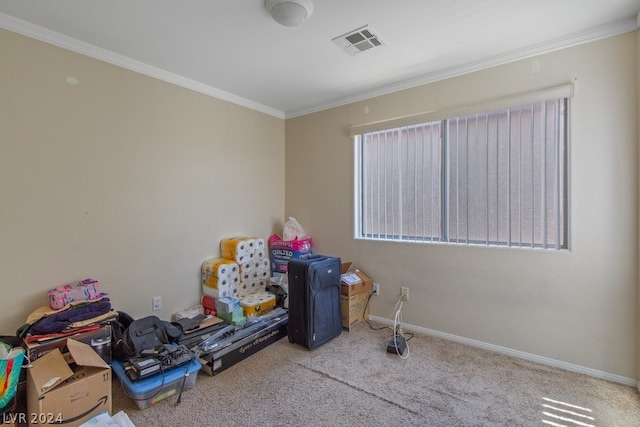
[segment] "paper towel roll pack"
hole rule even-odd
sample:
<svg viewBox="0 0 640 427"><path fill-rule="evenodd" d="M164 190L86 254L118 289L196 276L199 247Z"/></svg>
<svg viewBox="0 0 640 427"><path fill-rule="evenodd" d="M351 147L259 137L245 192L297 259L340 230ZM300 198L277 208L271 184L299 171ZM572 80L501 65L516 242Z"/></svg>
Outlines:
<svg viewBox="0 0 640 427"><path fill-rule="evenodd" d="M259 316L274 308L276 301L275 295L269 292L264 291L260 291L240 298L239 300L244 312L244 316L248 318L254 316Z"/></svg>

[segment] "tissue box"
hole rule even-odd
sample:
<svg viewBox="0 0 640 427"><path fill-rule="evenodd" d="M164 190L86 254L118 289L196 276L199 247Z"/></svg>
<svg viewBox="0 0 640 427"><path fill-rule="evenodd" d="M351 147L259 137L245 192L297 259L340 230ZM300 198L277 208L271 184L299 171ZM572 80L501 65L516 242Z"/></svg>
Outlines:
<svg viewBox="0 0 640 427"><path fill-rule="evenodd" d="M222 312L225 313L232 313L237 310L241 308L240 303L236 298L228 297L223 297L216 300L216 308L219 314Z"/></svg>
<svg viewBox="0 0 640 427"><path fill-rule="evenodd" d="M246 321L246 316L245 318L243 310L244 309L240 308L231 313L221 312L218 313L218 317L223 320L227 323L237 326L243 325Z"/></svg>

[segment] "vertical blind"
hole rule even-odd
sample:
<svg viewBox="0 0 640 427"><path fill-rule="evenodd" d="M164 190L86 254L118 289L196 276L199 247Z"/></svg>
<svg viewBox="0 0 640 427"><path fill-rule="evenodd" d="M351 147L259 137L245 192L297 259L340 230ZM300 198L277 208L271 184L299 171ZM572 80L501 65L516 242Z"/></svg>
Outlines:
<svg viewBox="0 0 640 427"><path fill-rule="evenodd" d="M357 136L356 207L356 237L370 239L549 248L561 249L567 247L567 183L566 175L567 152L567 98L555 98L504 108L474 113L365 133Z"/></svg>

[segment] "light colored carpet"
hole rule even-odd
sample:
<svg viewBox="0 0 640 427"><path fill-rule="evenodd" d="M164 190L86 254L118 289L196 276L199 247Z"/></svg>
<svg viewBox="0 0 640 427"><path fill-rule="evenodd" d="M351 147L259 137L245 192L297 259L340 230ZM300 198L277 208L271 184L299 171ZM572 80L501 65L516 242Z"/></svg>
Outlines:
<svg viewBox="0 0 640 427"><path fill-rule="evenodd" d="M500 426L640 426L640 394L634 388L444 340L419 334L409 341L409 357L405 360L386 352L386 343L392 335L389 329L375 330L364 324L313 351L292 343L285 338L213 377L199 372L194 388L184 392L181 404L176 406L176 395L140 411L123 393L117 380L113 384L113 412L124 410L137 427L156 426L250 426Z"/></svg>

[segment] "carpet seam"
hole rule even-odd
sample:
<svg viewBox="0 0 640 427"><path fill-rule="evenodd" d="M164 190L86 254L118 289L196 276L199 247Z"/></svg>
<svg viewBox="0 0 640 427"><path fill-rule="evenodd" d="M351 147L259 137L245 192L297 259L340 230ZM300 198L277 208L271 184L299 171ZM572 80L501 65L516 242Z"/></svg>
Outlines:
<svg viewBox="0 0 640 427"><path fill-rule="evenodd" d="M316 373L345 385L353 389L361 392L397 407L407 411L415 415L420 417L424 417L424 414L411 409L401 404L368 391L360 387L358 387L350 383L328 374L324 372L307 366L297 361L292 361L292 362L312 372Z"/></svg>

